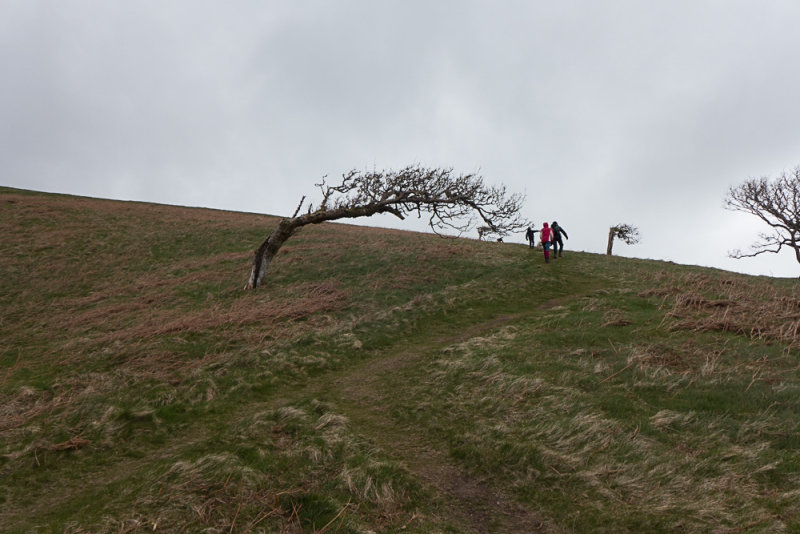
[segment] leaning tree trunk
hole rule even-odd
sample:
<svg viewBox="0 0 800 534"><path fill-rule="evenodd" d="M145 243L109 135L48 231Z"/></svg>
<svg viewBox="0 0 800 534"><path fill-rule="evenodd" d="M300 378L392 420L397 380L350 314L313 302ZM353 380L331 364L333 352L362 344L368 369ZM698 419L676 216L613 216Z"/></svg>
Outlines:
<svg viewBox="0 0 800 534"><path fill-rule="evenodd" d="M328 210L322 210L295 217L281 219L278 225L269 236L254 253L253 263L249 279L245 289L255 289L261 285L265 277L270 263L284 243L300 228L309 224L315 224L345 218L354 218L372 215L378 213L394 213L403 218L393 207L379 202L373 205L356 207L340 207Z"/></svg>
<svg viewBox="0 0 800 534"><path fill-rule="evenodd" d="M270 263L285 241L289 239L300 225L297 221L297 217L290 219L282 219L276 228L254 253L253 263L249 279L245 289L254 289L260 286L265 277Z"/></svg>
<svg viewBox="0 0 800 534"><path fill-rule="evenodd" d="M612 251L613 243L615 236L615 231L613 227L609 231L606 255L612 255Z"/></svg>

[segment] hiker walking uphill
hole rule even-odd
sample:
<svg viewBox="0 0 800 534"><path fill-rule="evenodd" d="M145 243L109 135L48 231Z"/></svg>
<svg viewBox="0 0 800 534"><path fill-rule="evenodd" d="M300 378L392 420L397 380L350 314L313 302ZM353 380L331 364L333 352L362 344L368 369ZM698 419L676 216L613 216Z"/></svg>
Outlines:
<svg viewBox="0 0 800 534"><path fill-rule="evenodd" d="M547 222L543 222L543 227L540 232L541 239L544 251L545 262L549 264L550 254L550 250L552 234L552 230L549 226Z"/></svg>
<svg viewBox="0 0 800 534"><path fill-rule="evenodd" d="M553 254L554 258L562 256L563 250L563 241L561 237L562 233L568 240L568 236L565 230L554 220L551 227L552 232Z"/></svg>
<svg viewBox="0 0 800 534"><path fill-rule="evenodd" d="M529 242L529 248L533 248L534 246L535 238L535 234L538 230L534 230L530 227L528 227L525 235L525 239Z"/></svg>

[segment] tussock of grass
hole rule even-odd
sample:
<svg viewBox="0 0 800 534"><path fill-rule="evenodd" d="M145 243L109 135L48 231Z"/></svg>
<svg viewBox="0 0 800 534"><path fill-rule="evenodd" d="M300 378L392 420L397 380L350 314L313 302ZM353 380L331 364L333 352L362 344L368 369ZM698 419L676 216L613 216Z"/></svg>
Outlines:
<svg viewBox="0 0 800 534"><path fill-rule="evenodd" d="M795 287L788 295L785 288L766 287L759 291L753 291L752 285L742 279L726 278L717 280L701 275L694 274L670 278L668 283L675 285L669 294L674 295L671 309L666 316L670 321L670 328L676 330L687 330L701 332L730 332L747 335L755 339L770 339L788 343L793 348L800 342L800 295ZM679 287L693 287L691 292L680 292Z"/></svg>

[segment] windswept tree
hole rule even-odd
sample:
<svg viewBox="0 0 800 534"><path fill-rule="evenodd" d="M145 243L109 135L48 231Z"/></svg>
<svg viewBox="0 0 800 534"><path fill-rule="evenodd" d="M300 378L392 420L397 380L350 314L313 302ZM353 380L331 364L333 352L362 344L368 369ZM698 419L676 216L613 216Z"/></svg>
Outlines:
<svg viewBox="0 0 800 534"><path fill-rule="evenodd" d="M629 224L619 224L615 226L612 226L609 230L606 255L612 255L613 242L616 238L620 239L627 244L637 244L640 240L639 229Z"/></svg>
<svg viewBox="0 0 800 534"><path fill-rule="evenodd" d="M309 204L305 214L299 215L306 197L302 197L293 217L283 218L255 252L246 289L254 289L260 286L265 278L270 263L284 243L300 228L306 225L347 218L356 218L388 213L402 220L415 213L419 218L426 217L429 226L438 235L451 230L459 235L479 224L491 229L487 232L501 237L526 227L529 223L519 215L525 196L506 193L505 186L495 187L486 185L482 176L475 174L455 174L452 169L430 168L410 166L398 171L348 171L338 185L330 185L324 180L318 185L322 198L318 205Z"/></svg>
<svg viewBox="0 0 800 534"><path fill-rule="evenodd" d="M753 214L771 227L771 232L759 233L759 240L751 246L751 253L745 253L740 250L730 251L729 255L734 258L752 257L765 253L778 253L785 246L793 250L796 259L800 264L800 167L796 167L791 173L784 172L773 181L765 177L749 179L739 186L730 188L724 202L727 209Z"/></svg>

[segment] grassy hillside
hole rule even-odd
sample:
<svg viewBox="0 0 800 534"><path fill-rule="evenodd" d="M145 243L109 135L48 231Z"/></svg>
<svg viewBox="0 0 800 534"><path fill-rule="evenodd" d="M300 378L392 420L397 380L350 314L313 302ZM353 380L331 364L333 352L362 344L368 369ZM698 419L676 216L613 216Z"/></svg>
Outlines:
<svg viewBox="0 0 800 534"><path fill-rule="evenodd" d="M573 252L545 266L541 254L522 246L334 224L306 228L289 242L273 264L269 284L255 292L244 292L251 253L275 221L267 216L36 194L0 187L0 530L7 532L643 532L787 532L800 530L800 381L799 368L800 296L796 281L744 276L715 270Z"/></svg>

